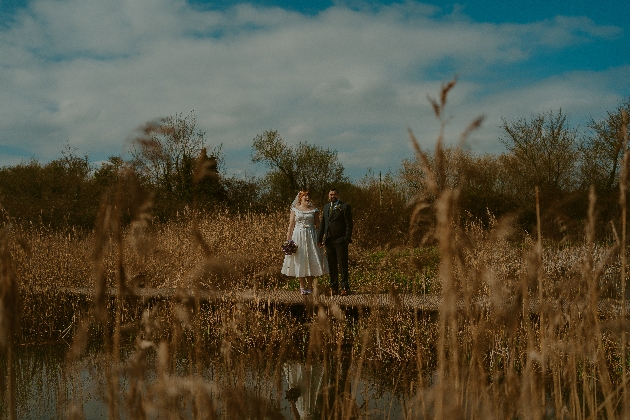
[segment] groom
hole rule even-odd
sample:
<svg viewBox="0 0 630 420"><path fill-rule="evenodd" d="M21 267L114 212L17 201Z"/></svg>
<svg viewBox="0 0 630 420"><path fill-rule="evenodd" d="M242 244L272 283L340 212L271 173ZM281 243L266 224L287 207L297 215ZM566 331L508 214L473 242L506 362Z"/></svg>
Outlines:
<svg viewBox="0 0 630 420"><path fill-rule="evenodd" d="M329 203L324 206L323 211L323 219L319 226L318 239L319 246L325 245L329 265L330 281L331 291L333 295L339 293L339 283L338 278L339 268L341 271L341 296L347 296L350 292L348 278L348 246L352 241L351 237L352 233L353 225L351 209L350 205L339 200L338 192L336 188L331 188L328 195Z"/></svg>

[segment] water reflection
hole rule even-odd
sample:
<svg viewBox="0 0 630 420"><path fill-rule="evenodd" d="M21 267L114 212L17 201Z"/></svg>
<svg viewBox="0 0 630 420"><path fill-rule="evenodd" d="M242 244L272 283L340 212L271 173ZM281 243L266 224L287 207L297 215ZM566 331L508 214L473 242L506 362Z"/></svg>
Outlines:
<svg viewBox="0 0 630 420"><path fill-rule="evenodd" d="M318 408L318 399L321 412L321 394L324 375L323 367L320 365L313 366L311 363L307 365L295 362L285 364L284 368L288 390L285 395L291 406L291 410L295 420L314 419Z"/></svg>
<svg viewBox="0 0 630 420"><path fill-rule="evenodd" d="M22 419L40 419L67 418L73 413L81 412L86 420L107 419L107 414L102 391L103 386L102 375L98 375L95 358L88 356L70 370L65 363L67 345L56 345L43 345L21 346L16 349L15 369L16 373L16 385L17 418ZM9 418L4 406L5 401L0 399L0 419Z"/></svg>
<svg viewBox="0 0 630 420"><path fill-rule="evenodd" d="M339 418L352 419L365 418L394 419L400 419L404 418L400 396L383 387L383 383L378 383L378 374L371 380L365 377L357 379L355 375L359 367L349 362L329 361L325 363L320 362L309 364L293 361L284 364L285 384L285 400L288 402L292 418L296 420L301 419Z"/></svg>
<svg viewBox="0 0 630 420"><path fill-rule="evenodd" d="M277 406L278 414L287 419L304 419L329 418L332 412L343 410L361 418L403 418L398 398L382 388L382 384L377 384L364 378L357 380L347 374L357 368L349 363L304 363L300 361L288 361L275 373L263 373L254 366L246 367L246 389L267 389L272 391L260 397L271 399L270 404ZM65 418L76 415L87 420L108 418L105 375L103 371L102 351L92 349L80 362L69 365L65 362L66 346L19 347L17 354L18 419L31 419ZM205 368L203 378L219 384L219 378L229 376L219 373L220 367L213 365ZM121 373L120 382L120 403L125 401L130 379ZM149 370L145 372L149 387L156 379L155 366L149 362ZM216 404L217 415L230 417L226 405ZM6 418L4 402L0 401L0 419ZM131 418L132 414L123 409L120 418ZM191 418L191 410L184 410L183 418ZM188 361L182 360L178 362L185 366Z"/></svg>

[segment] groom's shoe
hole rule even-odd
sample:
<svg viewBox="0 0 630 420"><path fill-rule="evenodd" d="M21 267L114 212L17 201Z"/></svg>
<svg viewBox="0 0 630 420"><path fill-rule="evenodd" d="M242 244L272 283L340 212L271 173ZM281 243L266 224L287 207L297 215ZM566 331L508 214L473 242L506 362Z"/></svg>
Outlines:
<svg viewBox="0 0 630 420"><path fill-rule="evenodd" d="M347 290L343 290L340 292L340 296L346 296L350 294L351 293Z"/></svg>

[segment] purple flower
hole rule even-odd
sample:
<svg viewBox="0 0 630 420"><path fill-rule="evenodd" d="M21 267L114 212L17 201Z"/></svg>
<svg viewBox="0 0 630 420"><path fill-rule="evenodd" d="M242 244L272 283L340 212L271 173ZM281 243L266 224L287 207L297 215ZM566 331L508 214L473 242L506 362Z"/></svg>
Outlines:
<svg viewBox="0 0 630 420"><path fill-rule="evenodd" d="M288 240L284 242L283 243L281 248L285 255L290 255L297 252L297 244L292 240Z"/></svg>

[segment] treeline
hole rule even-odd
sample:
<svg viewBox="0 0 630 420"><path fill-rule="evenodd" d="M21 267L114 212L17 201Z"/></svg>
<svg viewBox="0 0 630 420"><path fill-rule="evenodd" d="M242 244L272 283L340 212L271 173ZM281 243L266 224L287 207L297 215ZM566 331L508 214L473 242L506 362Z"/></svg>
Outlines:
<svg viewBox="0 0 630 420"><path fill-rule="evenodd" d="M459 209L474 218L487 221L489 216L516 215L519 228L534 234L536 227L536 203L538 198L543 234L548 238L569 238L581 235L587 214L591 189L596 200L595 206L600 238L613 237L612 226L620 233L620 184L623 180L624 156L628 148L628 114L630 110L630 98L600 120L590 119L582 133L568 124L568 117L561 110L548 112L512 120L503 119L501 140L507 151L502 154L477 154L467 150L447 148L431 157L427 165L438 175L439 188L459 188ZM419 162L413 159L404 161L400 173L405 185L421 195L426 189L427 178Z"/></svg>
<svg viewBox="0 0 630 420"><path fill-rule="evenodd" d="M120 157L110 157L106 163L97 166L91 163L88 156L79 157L68 146L60 158L43 165L35 160L0 169L0 203L3 216L18 224L35 224L57 229L77 228L89 230L94 226L102 198L126 187L125 180L132 175L151 200L155 220L168 221L188 209L266 212L286 208L299 189L309 189L317 205L323 205L328 188L333 185L340 189L343 198L351 203L361 228L357 230L358 239L366 245L396 244L407 240L414 197L429 195L426 182L435 182L439 188L457 188L461 219L487 220L510 214L516 216L519 229L534 232L536 225L536 189L538 194L543 230L546 237L559 238L581 233L584 220L587 216L590 187L596 193L601 238L611 233L610 222L619 220L619 187L628 138L627 115L630 110L630 98L600 120L590 120L582 132L570 126L567 115L558 110L513 120L503 119L501 140L507 151L501 154L479 154L467 149L449 148L425 151L428 158L425 162L415 156L403 161L396 173L381 174L369 173L361 179L349 182L336 151L305 143L290 147L276 131L266 131L252 140L252 162L264 165L268 171L262 176L247 179L223 176L222 169L224 159L220 145L209 151L205 146L205 134L197 129L195 114L177 115L146 125L133 144L130 161L125 161ZM424 166L429 167L434 179L428 179ZM424 219L426 232L432 224Z"/></svg>

